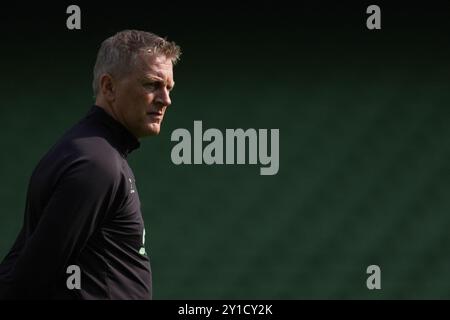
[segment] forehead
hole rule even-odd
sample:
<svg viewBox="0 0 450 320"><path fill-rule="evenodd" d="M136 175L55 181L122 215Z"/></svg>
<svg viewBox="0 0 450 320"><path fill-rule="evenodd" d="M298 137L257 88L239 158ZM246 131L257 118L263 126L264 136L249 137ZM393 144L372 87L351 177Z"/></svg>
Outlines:
<svg viewBox="0 0 450 320"><path fill-rule="evenodd" d="M171 59L166 57L163 55L154 55L142 53L137 56L137 71L140 76L154 77L158 77L163 79L167 81L173 81L173 65Z"/></svg>

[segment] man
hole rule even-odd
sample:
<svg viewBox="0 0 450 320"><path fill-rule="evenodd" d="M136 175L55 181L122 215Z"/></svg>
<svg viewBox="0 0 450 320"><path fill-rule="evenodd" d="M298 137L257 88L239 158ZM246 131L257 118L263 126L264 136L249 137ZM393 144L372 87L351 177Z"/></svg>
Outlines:
<svg viewBox="0 0 450 320"><path fill-rule="evenodd" d="M150 264L144 248L145 233L138 194L133 173L126 160L128 154L139 147L139 137L158 135L166 109L171 103L169 94L174 85L172 68L179 58L180 50L177 45L151 33L127 29L102 42L94 69L93 89L96 98L95 104L84 118L62 136L41 160L32 174L29 185L23 226L12 248L0 266L0 295L7 299L152 299L152 288ZM76 277L78 267L80 277Z"/></svg>

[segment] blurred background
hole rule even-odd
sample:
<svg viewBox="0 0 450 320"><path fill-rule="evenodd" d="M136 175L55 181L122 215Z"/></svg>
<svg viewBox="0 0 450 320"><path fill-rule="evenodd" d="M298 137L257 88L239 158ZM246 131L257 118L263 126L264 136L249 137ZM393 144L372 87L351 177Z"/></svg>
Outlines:
<svg viewBox="0 0 450 320"><path fill-rule="evenodd" d="M174 71L176 84L160 136L143 140L140 149L130 155L129 162L135 174L147 231L146 245L152 264L155 299L413 299L450 298L450 100L449 81L450 69L449 12L444 2L430 1L416 7L406 1L397 4L316 1L312 4L300 1L294 8L279 1L263 1L258 4L217 3L211 4L190 2L186 4L127 1L121 4L78 4L81 9L81 30L66 29L66 6L76 3L13 5L0 12L1 32L0 173L0 260L6 255L21 227L28 179L37 162L64 131L86 114L92 104L92 70L100 42L122 29L139 29L153 32L179 43L184 53ZM203 120L203 128L278 128L280 132L280 169L276 176L260 176L259 165L174 165L171 161L171 132L177 128L186 128L193 133L193 120ZM381 6L381 30L371 31L366 28L366 7L371 4ZM373 263L381 267L381 290L368 291L366 268Z"/></svg>

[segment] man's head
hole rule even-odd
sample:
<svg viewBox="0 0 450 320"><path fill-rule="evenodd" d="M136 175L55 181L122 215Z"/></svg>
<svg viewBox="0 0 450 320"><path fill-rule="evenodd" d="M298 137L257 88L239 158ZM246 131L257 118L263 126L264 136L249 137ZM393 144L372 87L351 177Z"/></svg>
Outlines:
<svg viewBox="0 0 450 320"><path fill-rule="evenodd" d="M126 127L132 134L138 138L150 135L157 135L167 107L171 104L170 93L174 85L173 74L173 66L178 60L181 53L179 48L174 42L170 42L152 33L134 30L124 30L105 40L102 44L98 53L94 71L93 88L97 105L103 108L112 116Z"/></svg>

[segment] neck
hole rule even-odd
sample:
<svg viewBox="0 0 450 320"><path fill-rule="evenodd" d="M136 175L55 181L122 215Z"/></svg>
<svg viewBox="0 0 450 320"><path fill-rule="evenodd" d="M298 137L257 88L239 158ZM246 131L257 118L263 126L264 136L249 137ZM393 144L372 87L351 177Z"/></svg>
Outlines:
<svg viewBox="0 0 450 320"><path fill-rule="evenodd" d="M118 115L114 108L113 108L112 104L107 101L101 97L97 97L95 102L95 106L96 105L104 110L114 119L118 122L120 123L132 133L132 132L128 127L121 119Z"/></svg>
<svg viewBox="0 0 450 320"><path fill-rule="evenodd" d="M97 97L95 102L96 103L94 104L103 109L113 118L117 121L121 123L122 123L117 116L111 104L110 104L106 101L100 97Z"/></svg>

